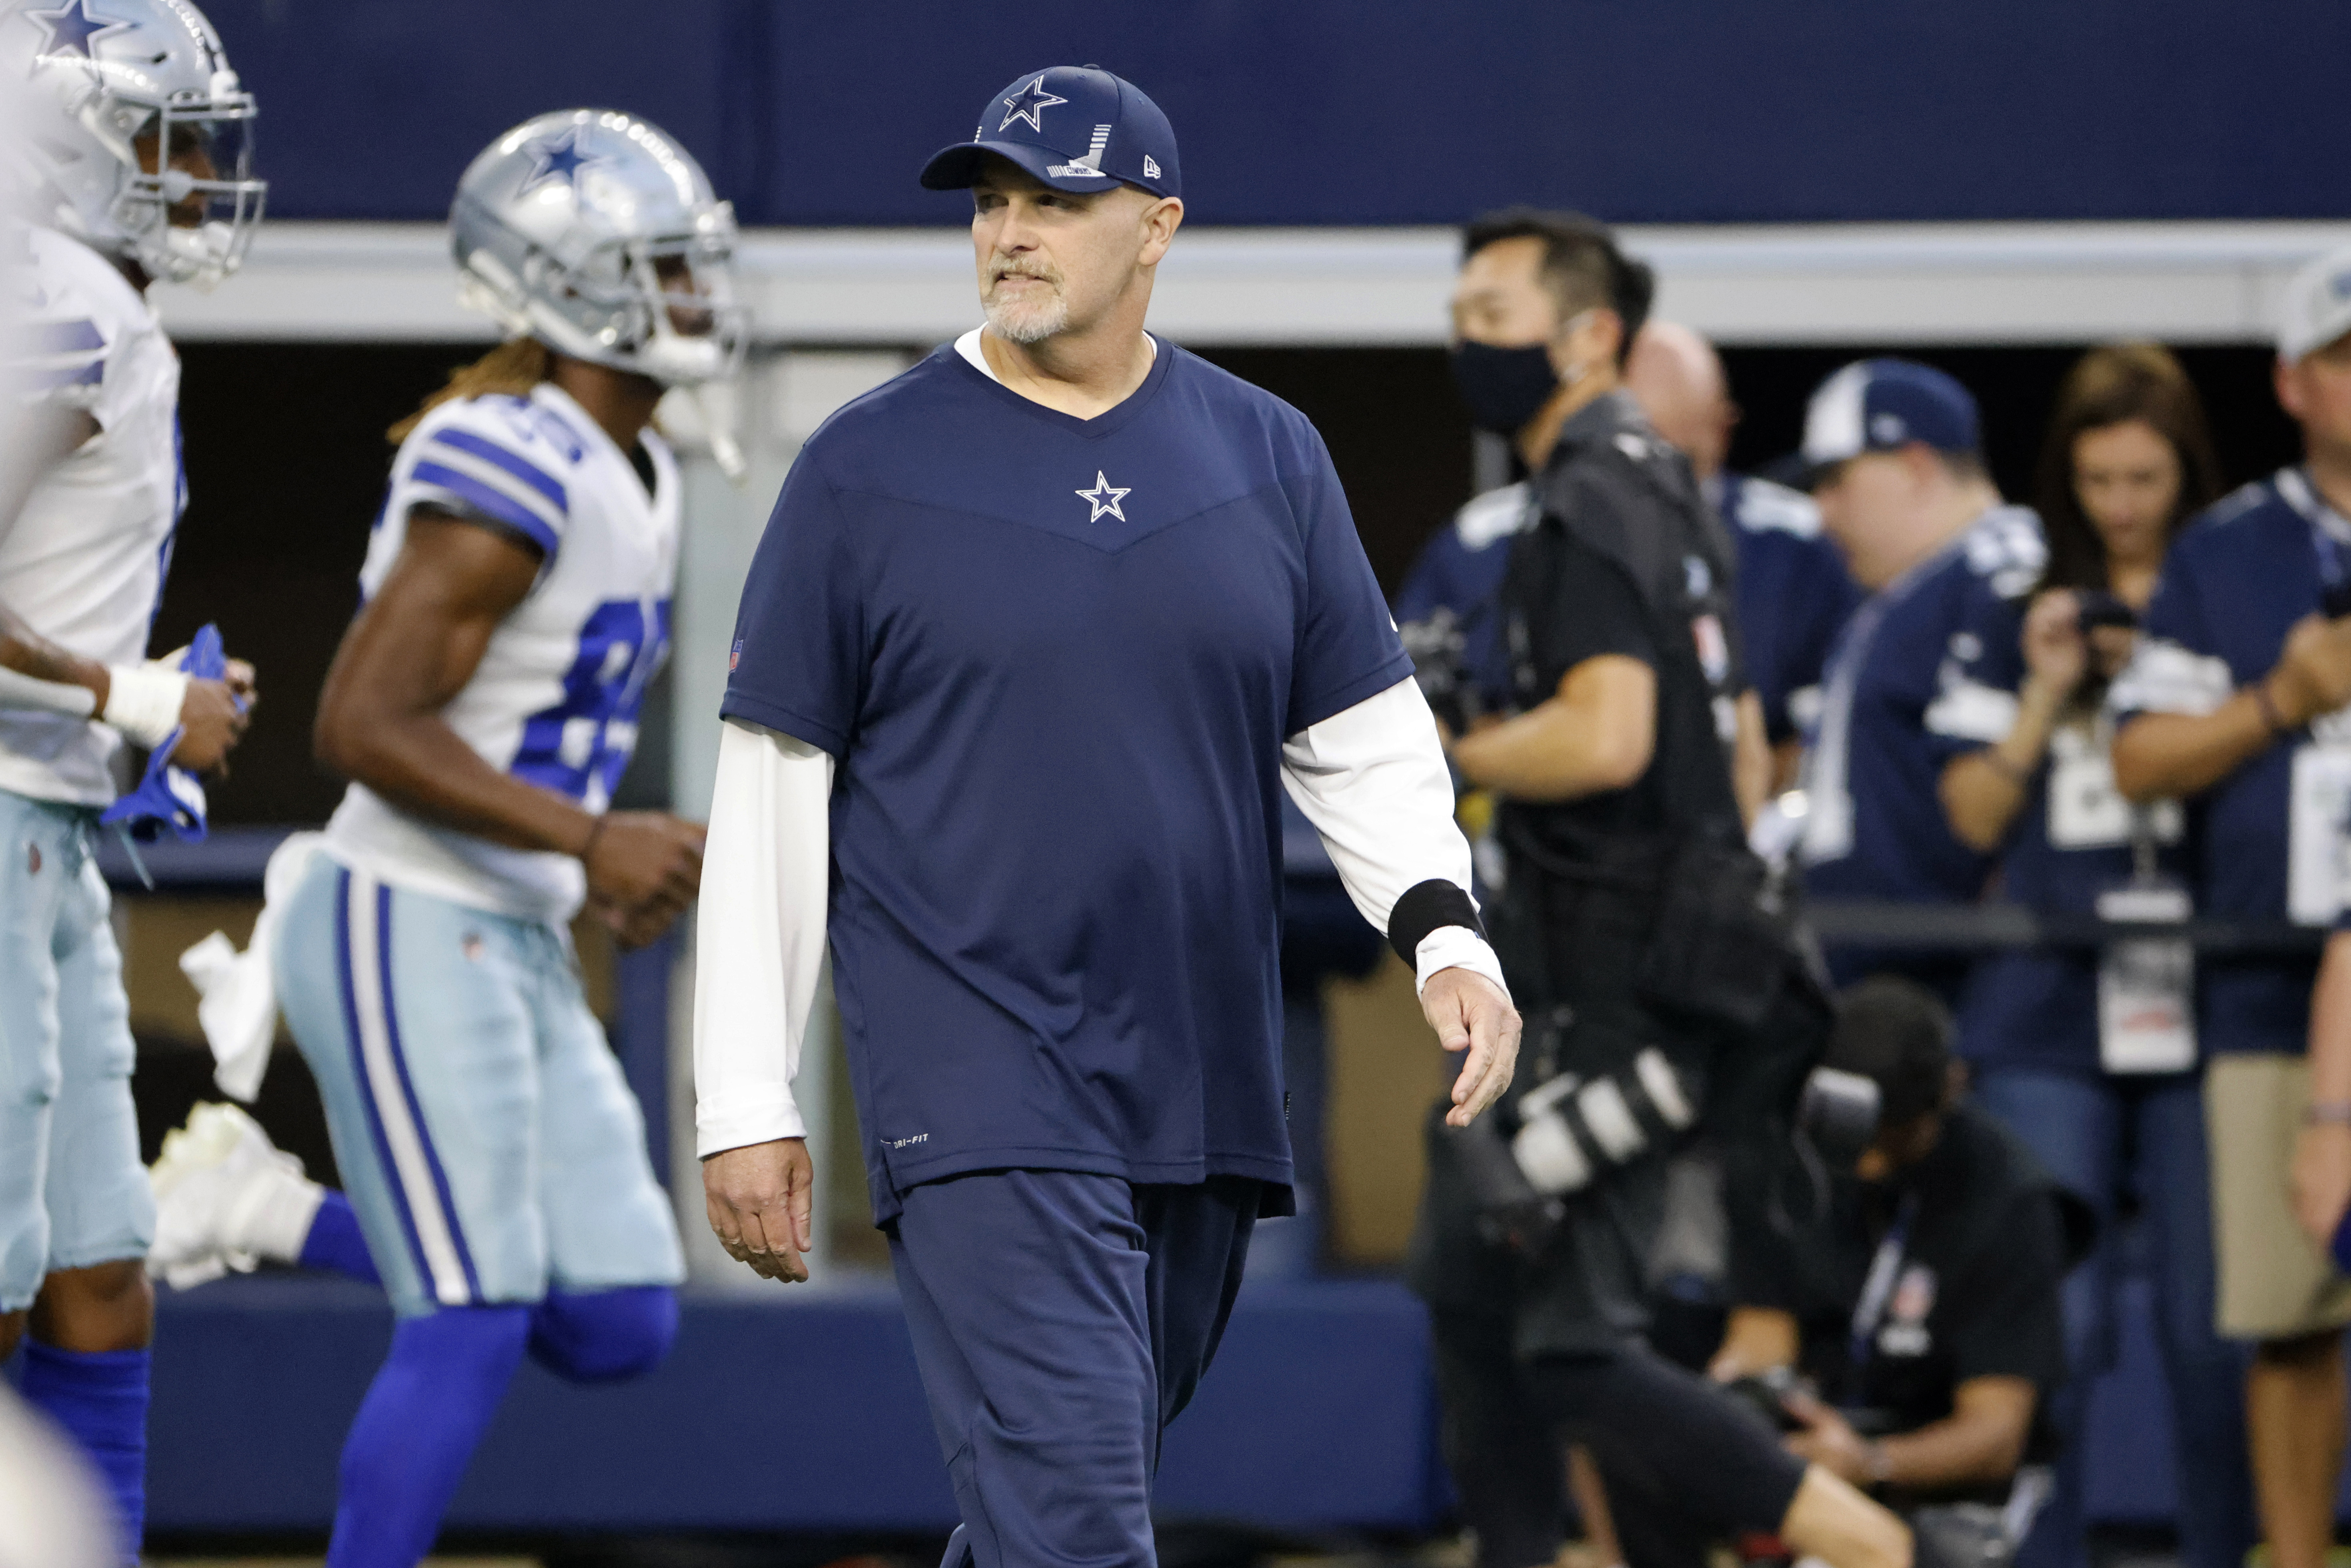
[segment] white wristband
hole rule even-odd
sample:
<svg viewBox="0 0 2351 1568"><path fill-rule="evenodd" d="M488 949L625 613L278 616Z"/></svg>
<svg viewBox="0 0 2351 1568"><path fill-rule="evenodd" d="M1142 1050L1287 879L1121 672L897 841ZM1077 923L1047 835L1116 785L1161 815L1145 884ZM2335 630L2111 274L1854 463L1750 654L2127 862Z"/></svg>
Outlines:
<svg viewBox="0 0 2351 1568"><path fill-rule="evenodd" d="M1421 939L1415 949L1417 995L1441 969L1457 967L1466 969L1488 978L1508 997L1510 991L1495 951L1482 936L1468 926L1448 925L1437 927Z"/></svg>
<svg viewBox="0 0 2351 1568"><path fill-rule="evenodd" d="M185 673L152 664L109 665L110 693L100 720L135 743L151 750L161 745L178 727L190 678Z"/></svg>

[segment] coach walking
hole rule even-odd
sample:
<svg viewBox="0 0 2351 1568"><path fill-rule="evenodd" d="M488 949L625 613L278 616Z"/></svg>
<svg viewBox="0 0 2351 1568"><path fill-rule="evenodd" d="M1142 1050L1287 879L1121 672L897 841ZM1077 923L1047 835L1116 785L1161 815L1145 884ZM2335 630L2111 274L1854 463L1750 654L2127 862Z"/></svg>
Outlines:
<svg viewBox="0 0 2351 1568"><path fill-rule="evenodd" d="M1253 1220L1289 1210L1290 1167L1280 1068L1278 789L1286 786L1322 835L1357 906L1417 970L1426 1018L1464 1062L1451 1096L1464 1125L1509 1082L1520 1026L1479 927L1436 729L1391 624L1322 442L1295 410L1143 330L1155 274L1183 217L1176 142L1162 111L1132 84L1092 67L1029 72L987 101L974 137L930 160L925 186L968 189L985 325L833 416L800 452L758 550L740 609L703 885L695 1053L708 1217L731 1254L770 1279L805 1279L812 1179L790 1081L827 932L877 1218L887 1233L918 1360L962 1515L949 1563L1150 1564L1149 1499L1161 1432L1197 1385L1232 1306Z"/></svg>

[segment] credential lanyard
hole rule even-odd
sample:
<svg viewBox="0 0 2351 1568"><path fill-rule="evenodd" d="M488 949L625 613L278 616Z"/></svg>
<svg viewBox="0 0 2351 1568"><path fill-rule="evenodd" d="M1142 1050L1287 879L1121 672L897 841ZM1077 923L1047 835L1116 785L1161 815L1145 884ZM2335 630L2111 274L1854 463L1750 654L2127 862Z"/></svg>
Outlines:
<svg viewBox="0 0 2351 1568"><path fill-rule="evenodd" d="M1845 1402L1849 1406L1862 1400L1862 1379L1874 1354L1878 1330L1888 1309L1905 1261L1908 1233L1915 1221L1919 1202L1916 1191L1906 1193L1898 1204L1894 1221L1879 1245L1851 1321L1845 1379Z"/></svg>
<svg viewBox="0 0 2351 1568"><path fill-rule="evenodd" d="M2325 613L2334 618L2351 609L2351 559L2346 559L2345 532L2351 525L2338 516L2312 484L2305 470L2298 467L2281 472L2276 482L2279 492L2306 520L2310 527Z"/></svg>

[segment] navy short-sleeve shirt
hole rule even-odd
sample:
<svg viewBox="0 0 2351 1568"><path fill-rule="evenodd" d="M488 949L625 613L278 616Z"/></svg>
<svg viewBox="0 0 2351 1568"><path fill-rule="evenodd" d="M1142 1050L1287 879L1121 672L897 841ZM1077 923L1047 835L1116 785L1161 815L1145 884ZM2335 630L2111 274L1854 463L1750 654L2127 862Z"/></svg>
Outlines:
<svg viewBox="0 0 2351 1568"><path fill-rule="evenodd" d="M879 1218L909 1186L970 1170L1013 1167L1088 1170L1157 1184L1240 1175L1285 1187L1290 1177L1279 1050L1280 759L1284 738L1411 675L1322 441L1296 410L1183 350L1163 343L1144 383L1117 408L1086 421L1026 401L947 348L829 419L797 457L756 556L742 601L725 716L798 737L836 757L830 926L837 992Z"/></svg>
<svg viewBox="0 0 2351 1568"><path fill-rule="evenodd" d="M1958 540L1866 601L1845 625L1830 654L1822 714L1811 741L1805 773L1809 810L1802 848L1807 889L1817 896L1964 903L1980 897L1992 866L1991 859L1962 843L1950 830L1938 793L1942 770L1956 757L2001 739L2013 719L2015 703L1999 671L2014 659L2021 625L2020 600L2041 574L2046 556L2037 517L2023 508L1999 507L1983 514Z"/></svg>

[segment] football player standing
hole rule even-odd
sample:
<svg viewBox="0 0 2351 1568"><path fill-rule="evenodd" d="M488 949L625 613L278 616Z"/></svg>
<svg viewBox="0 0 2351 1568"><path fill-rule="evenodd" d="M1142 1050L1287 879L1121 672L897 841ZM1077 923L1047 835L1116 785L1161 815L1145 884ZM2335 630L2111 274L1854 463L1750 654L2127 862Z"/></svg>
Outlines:
<svg viewBox="0 0 2351 1568"><path fill-rule="evenodd" d="M107 891L90 854L99 812L116 798L115 757L126 739L197 774L216 768L243 731L253 695L251 668L234 664L224 680L198 679L143 654L186 497L176 428L180 363L145 296L155 280L211 285L236 267L262 209L265 183L248 176L254 110L208 21L183 0L63 0L0 12L0 75L22 83L27 204L0 221L0 268L30 310L13 378L32 400L0 471L0 1360L23 1344L22 1392L81 1443L104 1476L132 1552L142 1530L152 1299L141 1267L154 1221L130 1089L134 1049Z"/></svg>
<svg viewBox="0 0 2351 1568"><path fill-rule="evenodd" d="M398 1315L392 1348L347 1437L329 1563L339 1568L414 1564L430 1550L444 1509L524 1353L579 1382L632 1376L659 1362L674 1333L682 1256L669 1205L646 1156L642 1113L582 994L567 928L585 902L631 946L657 938L696 894L703 830L663 812L606 810L633 749L642 697L666 657L680 524L680 475L652 419L666 389L729 377L739 362L747 321L729 296L734 220L695 161L655 126L619 111L579 110L540 115L497 138L460 180L451 220L465 298L510 334L391 433L401 444L360 578L364 601L327 678L315 733L318 757L351 783L323 836L281 850L255 952L319 1087L346 1194L321 1194L234 1108L206 1107L157 1171L176 1236L162 1266L249 1266L252 1253L381 1278Z"/></svg>

